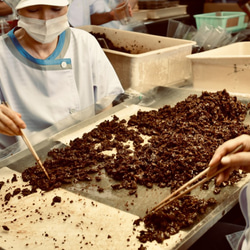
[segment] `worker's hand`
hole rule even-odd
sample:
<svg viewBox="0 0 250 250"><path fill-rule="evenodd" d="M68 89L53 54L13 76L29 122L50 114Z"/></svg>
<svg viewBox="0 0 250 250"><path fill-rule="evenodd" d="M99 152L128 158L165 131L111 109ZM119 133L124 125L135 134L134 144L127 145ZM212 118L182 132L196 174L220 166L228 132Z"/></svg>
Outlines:
<svg viewBox="0 0 250 250"><path fill-rule="evenodd" d="M217 176L216 182L219 186L222 182L228 180L230 173L234 170L239 170L239 169L243 170L250 173L250 137L249 135L242 135L227 141L225 143L218 147L213 156L209 164L210 168L208 172L208 177L210 176L223 167L228 166L228 168ZM234 154L228 155L230 153L237 147L242 144L243 146L242 151Z"/></svg>
<svg viewBox="0 0 250 250"><path fill-rule="evenodd" d="M119 4L115 8L110 11L110 14L113 18L113 20L120 20L126 17L125 11L128 6L128 8L129 16L132 17L132 9L130 3L127 4L129 5L125 5L124 4L124 2L123 2ZM123 5L125 6L123 7L122 7Z"/></svg>
<svg viewBox="0 0 250 250"><path fill-rule="evenodd" d="M24 122L21 118L21 114L18 113L14 111L6 106L2 104L0 106L0 133L7 135L12 136L20 135L21 133L20 129L22 129L26 128L26 124Z"/></svg>

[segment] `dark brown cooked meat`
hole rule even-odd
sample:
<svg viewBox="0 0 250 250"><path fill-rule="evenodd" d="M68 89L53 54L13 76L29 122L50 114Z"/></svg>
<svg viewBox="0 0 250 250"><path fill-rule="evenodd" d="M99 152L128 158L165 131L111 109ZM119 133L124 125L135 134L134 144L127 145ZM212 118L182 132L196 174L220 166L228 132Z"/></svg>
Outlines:
<svg viewBox="0 0 250 250"><path fill-rule="evenodd" d="M115 190L123 188L136 190L138 185L143 185L150 189L155 184L161 187L170 187L175 190L206 168L216 148L225 141L242 134L250 134L250 126L245 126L243 122L247 113L248 107L230 95L225 90L214 93L204 92L200 96L191 95L185 100L178 103L173 107L168 106L147 112L138 111L137 115L132 115L128 121L122 120L115 116L111 121L106 120L88 133L83 134L82 138L77 138L69 143L70 145L62 149L53 149L48 154L48 159L43 163L51 178L49 183L41 169L37 166L26 169L22 174L23 180L30 182L34 189L39 187L44 190L49 190L60 186L65 183L71 183L75 180L82 181L92 181L103 167L109 176L120 183L112 186ZM116 148L117 154L107 155L102 152ZM133 141L134 151L125 143L129 141ZM150 136L149 142L144 142L143 135ZM239 179L244 176L238 174ZM232 180L237 181L238 177Z"/></svg>
<svg viewBox="0 0 250 250"><path fill-rule="evenodd" d="M143 220L146 230L141 230L138 238L140 242L145 243L148 241L152 241L156 240L158 243L162 243L166 239L170 238L170 236L176 234L182 229L186 228L192 225L199 220L199 216L206 213L206 212L209 207L213 207L216 203L215 199L211 198L206 201L203 199L199 199L195 197L191 196L185 196L180 198L165 206L156 212L147 214L143 219L139 219L133 223L136 227L141 223L139 222Z"/></svg>

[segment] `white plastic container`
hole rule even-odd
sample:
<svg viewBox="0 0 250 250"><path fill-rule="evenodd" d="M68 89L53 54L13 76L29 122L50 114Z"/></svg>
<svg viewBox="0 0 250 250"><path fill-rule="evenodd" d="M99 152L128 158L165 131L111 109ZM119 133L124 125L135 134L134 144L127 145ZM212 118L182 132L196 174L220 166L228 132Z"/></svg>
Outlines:
<svg viewBox="0 0 250 250"><path fill-rule="evenodd" d="M187 5L177 5L179 6L170 7L159 9L154 9L148 10L147 14L147 18L150 19L158 19L163 18L176 16L180 15L184 15L187 14Z"/></svg>
<svg viewBox="0 0 250 250"><path fill-rule="evenodd" d="M185 57L191 53L192 47L196 42L179 39L170 38L146 34L137 32L114 29L91 25L79 27L89 32L105 34L108 40L109 38L116 47L123 47L129 50L131 53L120 52L115 50L103 49L113 66L124 88L125 89L132 88L138 91L146 91L155 86L168 86L174 83L191 77L191 66L190 61Z"/></svg>
<svg viewBox="0 0 250 250"><path fill-rule="evenodd" d="M230 92L250 94L250 84L249 80L250 72L250 42L239 42L208 51L186 56L192 61L192 76L193 84L194 88L202 90L213 90L215 91L225 89Z"/></svg>
<svg viewBox="0 0 250 250"><path fill-rule="evenodd" d="M187 14L187 5L176 5L178 6L173 6L164 8L150 9L140 9L133 11L133 18L137 20L156 20L162 18L170 17Z"/></svg>

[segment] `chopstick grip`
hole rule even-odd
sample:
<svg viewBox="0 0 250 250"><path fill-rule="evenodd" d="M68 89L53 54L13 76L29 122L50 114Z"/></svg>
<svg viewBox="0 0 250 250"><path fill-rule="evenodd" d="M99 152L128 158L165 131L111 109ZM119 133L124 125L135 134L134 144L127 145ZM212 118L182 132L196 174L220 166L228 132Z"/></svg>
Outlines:
<svg viewBox="0 0 250 250"><path fill-rule="evenodd" d="M220 173L224 171L229 167L226 166L220 169L211 176L209 177L207 177L188 188L190 185L197 181L205 175L206 175L209 170L209 167L207 168L189 181L182 186L167 197L154 207L150 212L155 212L164 206L165 206L174 200L179 198L185 194L189 192L198 186L203 184L219 174ZM243 147L243 145L242 144L237 147L230 153L228 155L234 154L241 151Z"/></svg>

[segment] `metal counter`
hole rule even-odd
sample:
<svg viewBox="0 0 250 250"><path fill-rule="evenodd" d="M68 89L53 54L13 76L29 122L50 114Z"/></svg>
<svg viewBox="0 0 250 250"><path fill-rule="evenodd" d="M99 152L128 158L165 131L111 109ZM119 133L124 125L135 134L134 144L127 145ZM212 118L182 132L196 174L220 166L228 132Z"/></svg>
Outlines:
<svg viewBox="0 0 250 250"><path fill-rule="evenodd" d="M196 94L200 96L201 92L188 87L182 87L177 88L173 87L157 87L143 94L138 93L138 95L128 99L111 109L84 121L74 121L71 126L62 130L53 130L54 134L34 146L42 160L46 159L47 153L51 148L64 146L64 142L61 138L76 134L80 131L84 131L85 128L94 128L94 124L115 114L124 114L128 115L134 111L133 106L143 110L148 108L155 109L168 105L174 106L177 102L182 101L191 94ZM137 191L138 197L128 195L128 190L112 190L111 184L116 183L107 176L97 184L106 190L102 193L98 192L96 185L89 183L77 183L63 186L66 190L80 195L115 208L132 214L138 216L144 216L147 209L152 208L155 204L159 202L169 194L169 189L156 187L148 189L139 185ZM198 187L191 193L205 199L213 197L219 202L216 208L210 211L196 224L189 229L183 231L179 234L173 236L165 242L169 245L169 249L186 249L192 245L195 241L211 227L237 203L240 188L249 181L249 175L234 186L222 189L220 195L215 195L210 191L202 191ZM13 170L20 172L29 167L34 165L34 160L27 149L22 151L4 159L0 163L0 168L6 166ZM237 95L238 99L245 103L250 102L250 96L244 95ZM246 124L250 124L249 115L247 115Z"/></svg>

